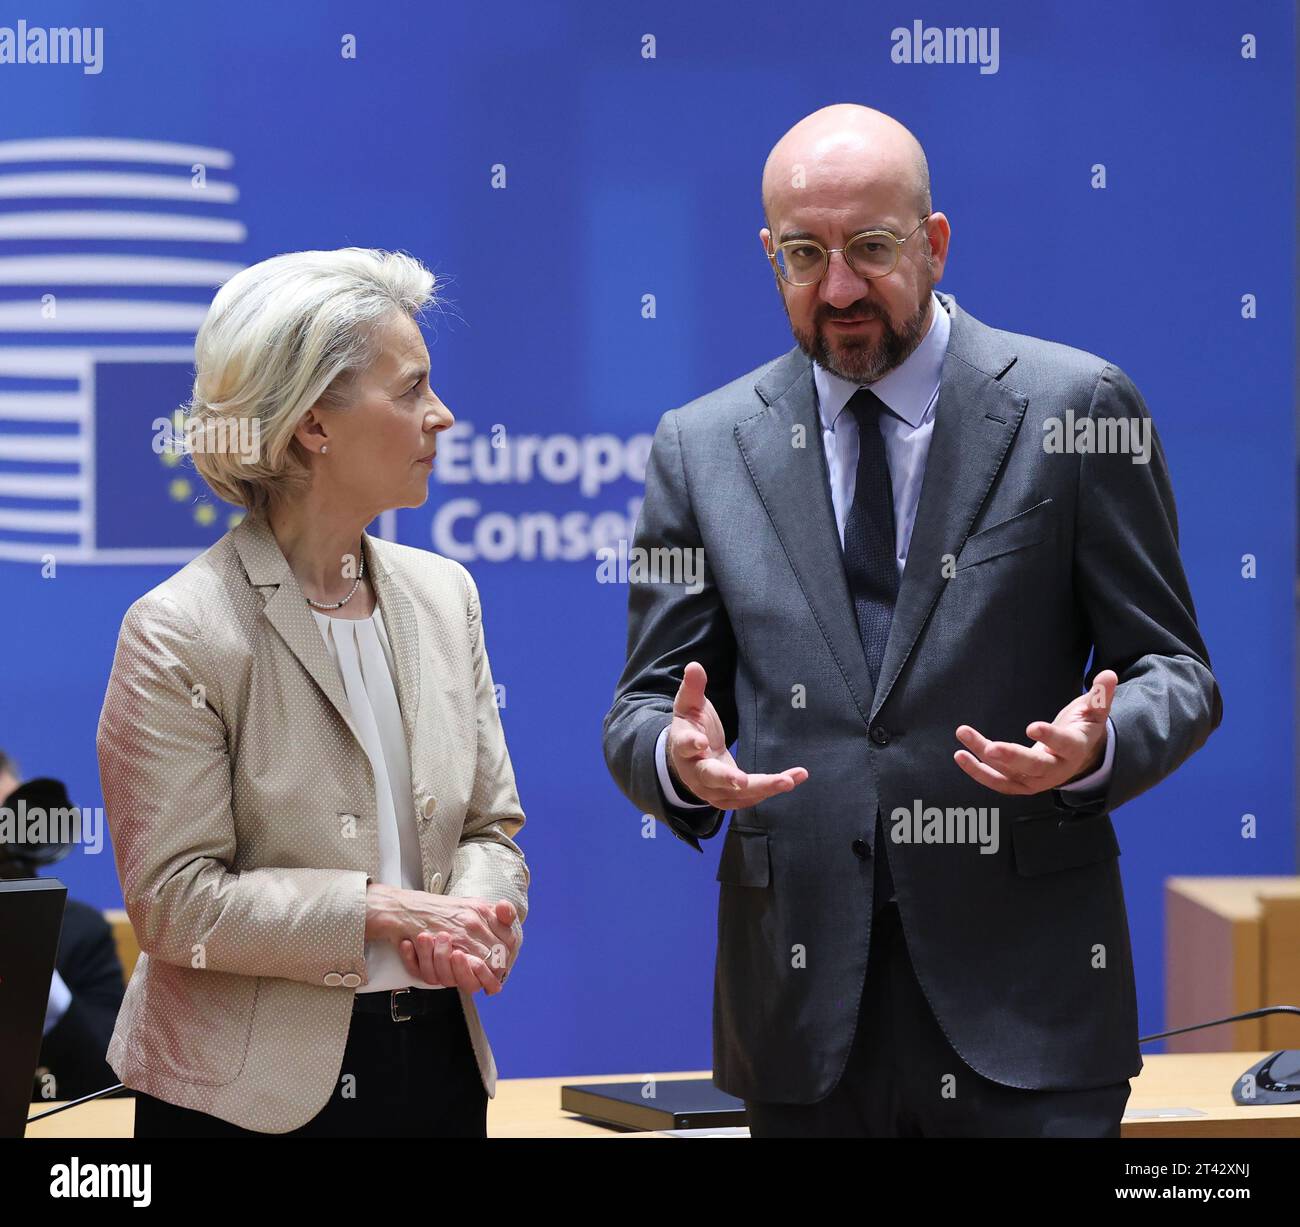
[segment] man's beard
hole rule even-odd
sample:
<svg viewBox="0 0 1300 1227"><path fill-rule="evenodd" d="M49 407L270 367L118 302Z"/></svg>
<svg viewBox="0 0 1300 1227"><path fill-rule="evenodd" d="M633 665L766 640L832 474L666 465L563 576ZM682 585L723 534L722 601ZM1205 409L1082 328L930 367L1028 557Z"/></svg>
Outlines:
<svg viewBox="0 0 1300 1227"><path fill-rule="evenodd" d="M932 292L923 296L917 311L897 330L883 309L862 300L843 310L822 305L811 331L798 329L791 320L792 332L801 350L827 370L853 383L864 384L874 382L899 365L914 351L926 332L926 320ZM855 337L846 333L840 337L838 352L832 349L826 338L826 320L851 319L859 316L879 320L880 336L874 341L868 336Z"/></svg>

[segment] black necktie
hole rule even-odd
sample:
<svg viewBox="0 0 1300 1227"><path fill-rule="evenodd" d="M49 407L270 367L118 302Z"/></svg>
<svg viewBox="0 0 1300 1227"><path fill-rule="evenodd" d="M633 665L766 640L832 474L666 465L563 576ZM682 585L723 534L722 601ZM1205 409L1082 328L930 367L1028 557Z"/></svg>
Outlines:
<svg viewBox="0 0 1300 1227"><path fill-rule="evenodd" d="M877 686L899 585L895 551L895 525L892 483L878 417L888 409L870 389L860 388L846 404L858 423L859 449L853 501L844 528L844 567L873 684ZM873 853L874 909L877 913L894 898L895 891L886 851L886 836L878 808Z"/></svg>
<svg viewBox="0 0 1300 1227"><path fill-rule="evenodd" d="M895 527L893 493L883 436L879 427L879 416L889 410L871 390L861 387L851 398L846 407L858 421L859 448L854 497L844 528L844 564L849 591L853 600L862 642L874 685L879 683L880 671L899 585L895 551Z"/></svg>

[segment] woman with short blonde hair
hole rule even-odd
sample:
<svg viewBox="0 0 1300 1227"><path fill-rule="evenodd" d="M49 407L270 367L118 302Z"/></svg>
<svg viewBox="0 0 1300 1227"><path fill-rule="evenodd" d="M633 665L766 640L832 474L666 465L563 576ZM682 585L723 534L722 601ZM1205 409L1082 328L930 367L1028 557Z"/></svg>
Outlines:
<svg viewBox="0 0 1300 1227"><path fill-rule="evenodd" d="M429 385L429 357L417 320L436 300L434 275L407 253L351 248L283 254L241 271L220 289L196 338L196 373L186 433L195 466L215 492L247 513L220 541L129 607L122 626L97 735L102 784L123 894L141 949L107 1057L137 1099L136 1136L278 1133L319 1136L482 1136L497 1069L472 997L501 991L521 944L530 872L514 838L524 821L493 689L476 583L457 561L373 537L364 530L383 510L424 504L438 435L455 421Z"/></svg>

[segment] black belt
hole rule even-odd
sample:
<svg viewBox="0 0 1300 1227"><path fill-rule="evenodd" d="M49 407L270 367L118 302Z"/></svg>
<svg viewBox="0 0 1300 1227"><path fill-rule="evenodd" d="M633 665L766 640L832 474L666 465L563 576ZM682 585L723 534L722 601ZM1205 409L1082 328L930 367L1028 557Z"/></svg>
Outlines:
<svg viewBox="0 0 1300 1227"><path fill-rule="evenodd" d="M460 1008L457 990L453 988L433 989L405 988L386 991L358 992L354 995L353 1012L389 1018L394 1022L403 1022L412 1018L446 1013Z"/></svg>

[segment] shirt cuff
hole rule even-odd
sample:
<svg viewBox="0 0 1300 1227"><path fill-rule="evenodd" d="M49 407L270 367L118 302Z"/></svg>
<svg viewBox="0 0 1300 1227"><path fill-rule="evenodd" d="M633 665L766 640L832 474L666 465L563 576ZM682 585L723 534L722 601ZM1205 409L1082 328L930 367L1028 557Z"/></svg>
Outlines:
<svg viewBox="0 0 1300 1227"><path fill-rule="evenodd" d="M670 725L666 725L659 735L655 747L655 763L660 787L667 801L675 807L684 809L713 808L706 803L683 800L673 785L667 762L666 751L666 741Z"/></svg>
<svg viewBox="0 0 1300 1227"><path fill-rule="evenodd" d="M52 975L42 1036L48 1034L60 1021L71 1004L72 993L56 969Z"/></svg>
<svg viewBox="0 0 1300 1227"><path fill-rule="evenodd" d="M1063 793L1080 793L1101 790L1109 783L1113 762L1116 736L1113 722L1108 716L1106 747L1101 765L1091 773L1066 785L1061 785L1059 791Z"/></svg>

